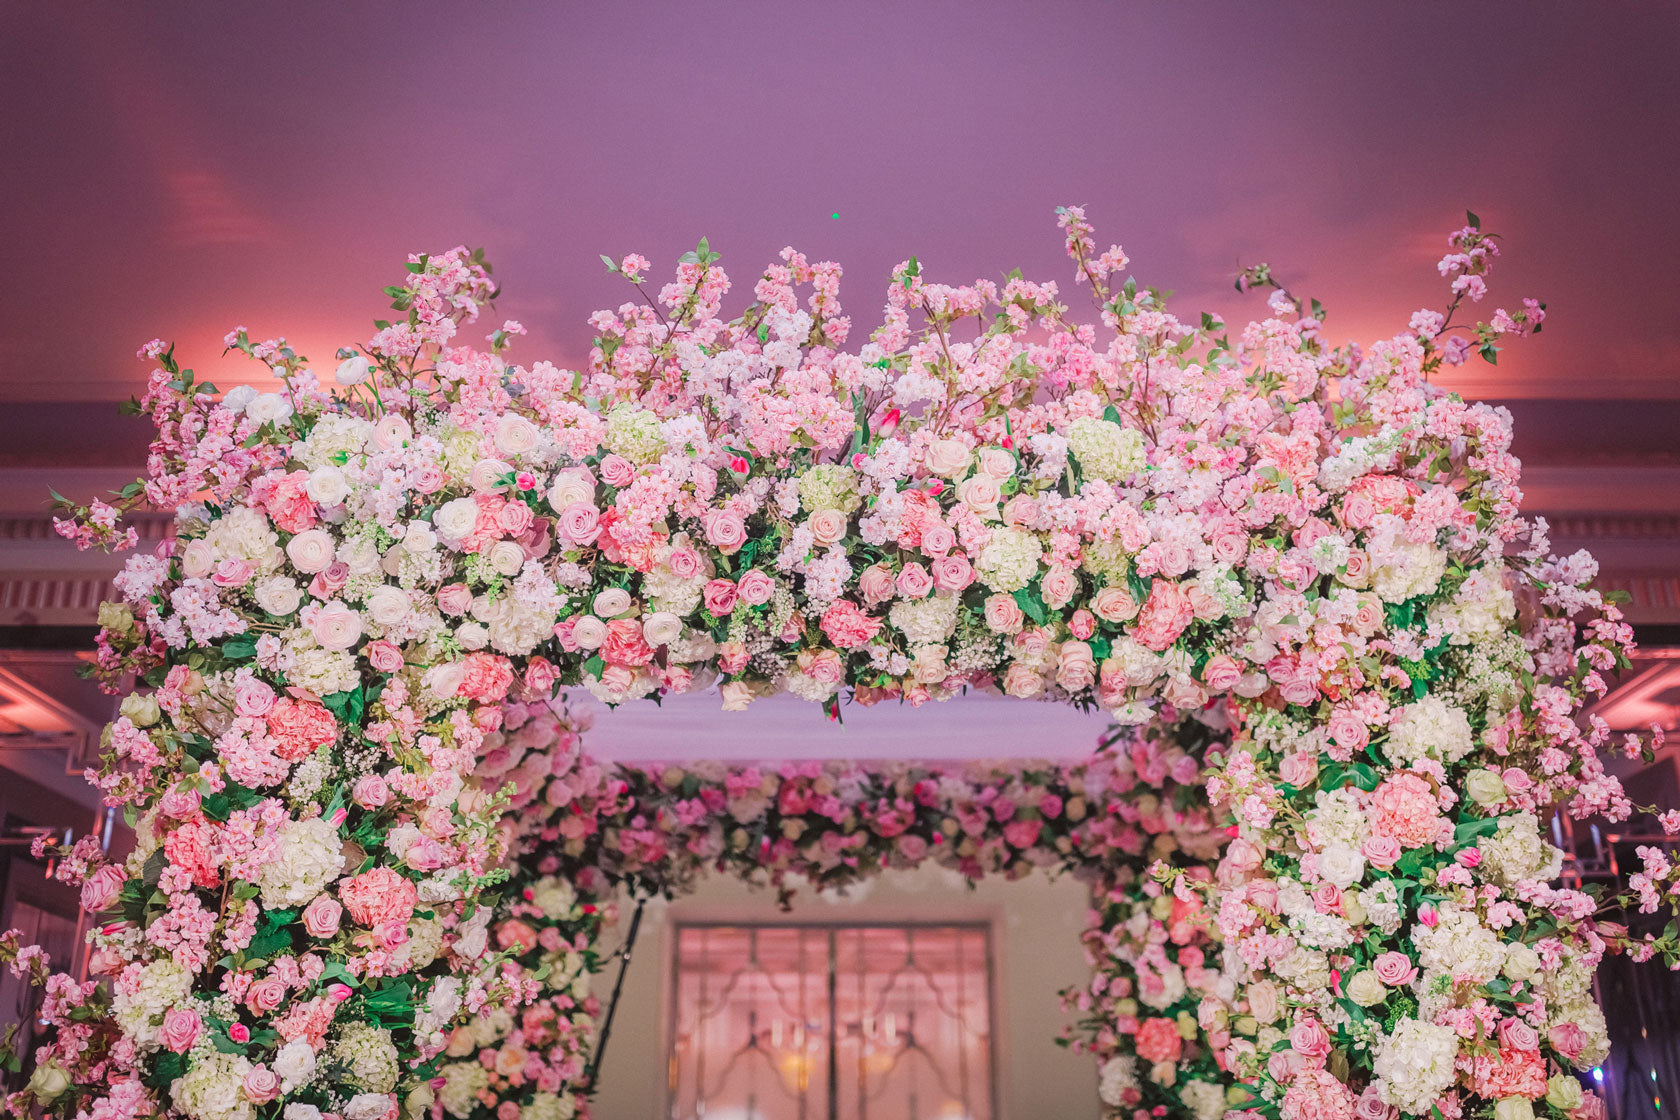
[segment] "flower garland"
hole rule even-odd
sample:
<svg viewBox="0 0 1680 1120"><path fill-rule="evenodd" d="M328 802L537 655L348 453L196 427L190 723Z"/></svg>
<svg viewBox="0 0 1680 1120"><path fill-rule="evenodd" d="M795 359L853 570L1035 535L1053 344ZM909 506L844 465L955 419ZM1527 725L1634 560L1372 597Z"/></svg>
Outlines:
<svg viewBox="0 0 1680 1120"><path fill-rule="evenodd" d="M717 685L727 709L780 690L823 703L939 700L976 687L1101 707L1131 726L1227 702L1234 736L1207 776L1208 801L1237 831L1213 876L1171 875L1173 897L1201 890L1223 936L1226 1018L1205 1016L1263 1116L1578 1114L1596 1107L1564 1084L1601 1041L1584 978L1605 946L1629 944L1586 896L1547 885L1550 858L1533 825L1546 805L1624 818L1633 808L1601 762L1609 730L1577 715L1627 657L1632 630L1593 587L1590 557L1549 558L1543 523L1523 522L1507 416L1436 388L1434 371L1542 326L1538 302L1466 327L1457 314L1483 298L1500 243L1472 220L1448 239L1448 304L1367 348L1327 342L1321 310L1252 268L1238 286L1271 288L1270 316L1233 334L1211 316L1192 326L1129 278L1118 246L1099 253L1080 209L1058 212L1077 281L1095 297L1097 322L1078 321L1052 282L931 283L913 257L893 272L882 325L853 350L834 265L788 251L756 281L748 310L722 318L731 281L704 242L654 294L641 256L613 262L641 299L590 317L596 339L584 370L509 364L510 321L477 350L457 337L495 294L483 258L460 250L411 260L387 321L322 384L284 340L227 339L283 383L278 391L198 383L160 340L141 351L158 365L138 406L158 427L145 477L109 504L73 508L59 528L83 545L132 545L118 515L141 501L176 513L177 537L128 562L101 617L99 671L111 684L136 674L95 781L137 828L139 848L119 867L83 843L62 861L103 921L92 942L110 997L58 987L65 1019L37 1062L64 1070L67 1085L13 1102L112 1120L172 1111L203 1120L391 1120L402 1087L434 1077L460 1021L536 993L521 941L493 948L488 931L520 832L519 784L475 777L516 689L540 698L575 684L610 702ZM599 857L661 871L676 828L633 816ZM708 859L750 862L796 842L743 828L701 843ZM563 819L553 843L577 857L590 849L589 822ZM607 804L643 796L641 778L606 777ZM1016 858L1008 836L974 842L976 862ZM845 855L812 871L849 875ZM1670 936L1635 948L1672 953Z"/></svg>

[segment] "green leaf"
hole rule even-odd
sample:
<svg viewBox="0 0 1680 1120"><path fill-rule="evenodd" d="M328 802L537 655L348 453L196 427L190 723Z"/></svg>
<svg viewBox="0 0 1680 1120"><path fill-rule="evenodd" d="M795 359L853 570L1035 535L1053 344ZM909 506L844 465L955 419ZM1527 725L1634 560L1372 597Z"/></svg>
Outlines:
<svg viewBox="0 0 1680 1120"><path fill-rule="evenodd" d="M1479 216L1472 211L1466 210L1467 224L1474 229L1480 230L1481 226L1481 222Z"/></svg>
<svg viewBox="0 0 1680 1120"><path fill-rule="evenodd" d="M609 273L619 273L619 265L610 257L605 254L600 254L600 258L606 266Z"/></svg>
<svg viewBox="0 0 1680 1120"><path fill-rule="evenodd" d="M359 686L354 689L331 694L323 697L323 703L334 715L341 726L356 727L360 725L364 709L364 698L362 690Z"/></svg>
<svg viewBox="0 0 1680 1120"><path fill-rule="evenodd" d="M1499 818L1495 817L1463 822L1458 825L1454 834L1454 847L1466 846L1470 840L1495 834L1499 826Z"/></svg>
<svg viewBox="0 0 1680 1120"><path fill-rule="evenodd" d="M254 634L247 633L234 636L223 643L221 649L223 657L229 660L242 660L254 657L256 650L256 638Z"/></svg>
<svg viewBox="0 0 1680 1120"><path fill-rule="evenodd" d="M1037 625L1044 625L1048 619L1048 609L1036 587L1029 587L1015 591L1013 597L1024 613Z"/></svg>

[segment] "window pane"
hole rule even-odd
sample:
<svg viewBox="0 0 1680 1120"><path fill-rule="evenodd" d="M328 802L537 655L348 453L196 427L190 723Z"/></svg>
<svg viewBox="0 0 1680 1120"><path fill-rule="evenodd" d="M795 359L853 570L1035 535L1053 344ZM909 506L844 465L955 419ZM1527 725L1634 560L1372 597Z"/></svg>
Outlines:
<svg viewBox="0 0 1680 1120"><path fill-rule="evenodd" d="M669 1075L675 1120L887 1120L991 1120L992 1106L989 938L983 926L678 926Z"/></svg>

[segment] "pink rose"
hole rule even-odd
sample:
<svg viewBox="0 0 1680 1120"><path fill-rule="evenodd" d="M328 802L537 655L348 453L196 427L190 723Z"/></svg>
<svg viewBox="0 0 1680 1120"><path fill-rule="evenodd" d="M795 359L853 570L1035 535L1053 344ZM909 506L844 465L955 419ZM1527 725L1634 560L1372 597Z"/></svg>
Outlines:
<svg viewBox="0 0 1680 1120"><path fill-rule="evenodd" d="M1099 590L1092 601L1092 609L1098 617L1108 622L1115 623L1131 619L1137 615L1139 608L1137 603L1129 591L1124 588L1109 585Z"/></svg>
<svg viewBox="0 0 1680 1120"><path fill-rule="evenodd" d="M447 616L454 617L465 613L471 606L473 595L465 584L455 583L444 586L438 590L436 598L440 611Z"/></svg>
<svg viewBox="0 0 1680 1120"><path fill-rule="evenodd" d="M332 713L319 703L284 697L278 700L266 715L266 724L270 734L279 742L275 752L287 762L296 762L335 742L338 736L338 725Z"/></svg>
<svg viewBox="0 0 1680 1120"><path fill-rule="evenodd" d="M357 924L368 927L391 923L405 925L411 917L418 900L418 890L412 881L388 867L375 867L340 884L339 895L344 907Z"/></svg>
<svg viewBox="0 0 1680 1120"><path fill-rule="evenodd" d="M709 581L705 586L702 593L703 601L706 608L714 617L726 617L732 613L738 598L738 588L733 581L721 577Z"/></svg>
<svg viewBox="0 0 1680 1120"><path fill-rule="evenodd" d="M1391 837L1374 835L1364 841L1361 851L1367 862L1378 869L1386 870L1395 865L1404 853L1400 843Z"/></svg>
<svg viewBox="0 0 1680 1120"><path fill-rule="evenodd" d="M285 1000L288 990L287 985L276 977L270 976L253 982L246 994L245 1003L252 1013L261 1016L270 1014L278 1009Z"/></svg>
<svg viewBox="0 0 1680 1120"><path fill-rule="evenodd" d="M844 678L844 663L839 654L832 650L806 651L800 653L796 660L799 670L813 680L826 685L838 685Z"/></svg>
<svg viewBox="0 0 1680 1120"><path fill-rule="evenodd" d="M302 920L306 930L312 937L325 939L334 936L338 931L343 910L343 906L329 895L323 894L314 899L304 910Z"/></svg>
<svg viewBox="0 0 1680 1120"><path fill-rule="evenodd" d="M924 527L921 533L921 551L927 555L936 558L943 556L956 546L956 534L950 527L942 522L935 522Z"/></svg>
<svg viewBox="0 0 1680 1120"><path fill-rule="evenodd" d="M1295 1023L1290 1032L1290 1045L1296 1052L1309 1059L1321 1059L1328 1055L1331 1048L1331 1041L1324 1027L1316 1017L1304 1016Z"/></svg>
<svg viewBox="0 0 1680 1120"><path fill-rule="evenodd" d="M1500 1023L1498 1030L1498 1037L1504 1046L1511 1049L1526 1051L1538 1050L1540 1042L1538 1032L1522 1019L1514 1018L1507 1018Z"/></svg>
<svg viewBox="0 0 1680 1120"><path fill-rule="evenodd" d="M925 567L919 563L912 562L903 566L895 583L900 596L906 599L918 599L926 597L933 589L933 580Z"/></svg>
<svg viewBox="0 0 1680 1120"><path fill-rule="evenodd" d="M1327 729L1330 738L1339 747L1350 754L1364 749L1369 741L1369 728L1364 718L1350 709L1340 708L1332 712Z"/></svg>
<svg viewBox="0 0 1680 1120"><path fill-rule="evenodd" d="M689 580L702 574L702 563L700 555L693 547L685 546L674 547L666 560L666 565L678 579Z"/></svg>
<svg viewBox="0 0 1680 1120"><path fill-rule="evenodd" d="M894 589L894 579L890 569L883 564L877 563L866 568L860 576L859 588L866 601L872 604L879 604L892 598Z"/></svg>
<svg viewBox="0 0 1680 1120"><path fill-rule="evenodd" d="M719 668L724 674L732 674L740 672L745 666L749 659L750 655L744 643L737 641L726 641L720 645L718 650Z"/></svg>
<svg viewBox="0 0 1680 1120"><path fill-rule="evenodd" d="M600 518L598 509L590 502L578 501L570 504L561 512L557 527L558 535L571 544L582 546L593 544L600 535Z"/></svg>
<svg viewBox="0 0 1680 1120"><path fill-rule="evenodd" d="M1285 756L1280 766L1279 775L1284 782L1298 788L1303 788L1313 781L1318 769L1316 753L1311 751L1299 751Z"/></svg>
<svg viewBox="0 0 1680 1120"><path fill-rule="evenodd" d="M389 788L384 778L376 774L368 774L358 779L352 790L352 798L356 804L365 809L375 810L384 806L389 798Z"/></svg>
<svg viewBox="0 0 1680 1120"><path fill-rule="evenodd" d="M104 864L83 882L81 893L81 907L94 914L110 909L115 905L126 879L125 873L118 865Z"/></svg>
<svg viewBox="0 0 1680 1120"><path fill-rule="evenodd" d="M1081 641L1069 641L1062 644L1059 656L1056 677L1058 685L1070 694L1076 694L1090 687L1095 680L1097 670L1090 646Z"/></svg>
<svg viewBox="0 0 1680 1120"><path fill-rule="evenodd" d="M737 582L736 588L739 602L747 606L757 606L770 601L773 596L775 588L774 580L764 572L756 568L749 569L741 574Z"/></svg>
<svg viewBox="0 0 1680 1120"><path fill-rule="evenodd" d="M201 805L201 794L195 789L171 789L159 799L159 812L164 816L178 820L185 820L197 814Z"/></svg>
<svg viewBox="0 0 1680 1120"><path fill-rule="evenodd" d="M1372 963L1372 968L1380 981L1391 988L1411 983L1418 976L1418 971L1409 956L1399 951L1388 951L1379 955Z"/></svg>
<svg viewBox="0 0 1680 1120"><path fill-rule="evenodd" d="M603 482L610 486L621 489L630 485L635 481L636 473L634 465L628 460L616 454L610 453L600 461L600 475Z"/></svg>
<svg viewBox="0 0 1680 1120"><path fill-rule="evenodd" d="M400 670L405 662L400 648L389 640L380 639L368 644L363 651L370 665L375 671L383 673L394 673Z"/></svg>
<svg viewBox="0 0 1680 1120"><path fill-rule="evenodd" d="M1236 685L1241 676L1241 667L1233 658L1225 654L1219 654L1209 659L1203 669L1203 680L1210 691L1221 693L1227 692Z"/></svg>
<svg viewBox="0 0 1680 1120"><path fill-rule="evenodd" d="M960 555L945 555L935 561L932 568L933 581L937 589L955 593L963 591L973 582L974 574L973 569L967 557Z"/></svg>
<svg viewBox="0 0 1680 1120"><path fill-rule="evenodd" d="M615 664L635 667L647 664L653 659L654 651L646 640L640 619L616 619L607 624L607 633L601 647L601 654L608 661Z"/></svg>
<svg viewBox="0 0 1680 1120"><path fill-rule="evenodd" d="M1041 592L1043 600L1050 608L1058 610L1067 605L1079 591L1079 579L1071 570L1060 566L1051 566L1042 577Z"/></svg>
<svg viewBox="0 0 1680 1120"><path fill-rule="evenodd" d="M703 519L703 524L708 541L725 554L733 554L745 543L746 533L744 521L740 514L727 509L714 509L708 511Z"/></svg>
<svg viewBox="0 0 1680 1120"><path fill-rule="evenodd" d="M273 689L267 684L251 676L242 676L236 679L234 691L235 710L238 715L244 717L264 717L275 704L276 695Z"/></svg>
<svg viewBox="0 0 1680 1120"><path fill-rule="evenodd" d="M1024 614L1013 596L1001 594L992 594L985 600L984 615L987 625L993 632L1001 634L1014 634L1019 632L1024 624Z"/></svg>
<svg viewBox="0 0 1680 1120"><path fill-rule="evenodd" d="M1068 627L1074 637L1082 641L1090 639L1096 628L1094 615L1088 610L1082 608L1075 611L1069 620Z"/></svg>
<svg viewBox="0 0 1680 1120"><path fill-rule="evenodd" d="M807 523L816 543L825 547L836 543L844 537L848 523L847 515L837 510L825 509L814 513Z"/></svg>
<svg viewBox="0 0 1680 1120"><path fill-rule="evenodd" d="M979 474L970 477L959 485L958 490L959 501L971 509L981 512L995 508L1001 498L1001 489L998 480L983 474Z"/></svg>
<svg viewBox="0 0 1680 1120"><path fill-rule="evenodd" d="M280 1080L276 1073L264 1065L258 1063L247 1073L243 1081L243 1088L245 1096L254 1103L263 1104L277 1099L281 1091Z"/></svg>
<svg viewBox="0 0 1680 1120"><path fill-rule="evenodd" d="M196 1011L186 1008L175 1008L166 1011L160 1031L160 1040L166 1048L178 1054L188 1053L202 1032L202 1021Z"/></svg>
<svg viewBox="0 0 1680 1120"><path fill-rule="evenodd" d="M1551 1027L1546 1037L1552 1048L1572 1062L1578 1059L1586 1044L1586 1037L1581 1027L1574 1022L1564 1022Z"/></svg>

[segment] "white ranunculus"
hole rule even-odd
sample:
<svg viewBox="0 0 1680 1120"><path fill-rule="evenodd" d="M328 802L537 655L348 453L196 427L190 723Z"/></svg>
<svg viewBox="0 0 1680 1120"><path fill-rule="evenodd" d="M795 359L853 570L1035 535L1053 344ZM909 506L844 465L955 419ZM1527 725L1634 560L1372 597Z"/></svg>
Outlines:
<svg viewBox="0 0 1680 1120"><path fill-rule="evenodd" d="M611 619L623 614L631 608L632 598L626 589L613 587L603 590L594 597L593 604L594 613L603 619Z"/></svg>
<svg viewBox="0 0 1680 1120"><path fill-rule="evenodd" d="M586 468L571 468L557 474L549 489L547 499L550 506L557 514L577 502L594 502L595 480Z"/></svg>
<svg viewBox="0 0 1680 1120"><path fill-rule="evenodd" d="M502 575L509 576L516 575L525 564L525 554L523 548L512 540L499 541L489 550L488 559L491 567Z"/></svg>
<svg viewBox="0 0 1680 1120"><path fill-rule="evenodd" d="M427 522L416 521L409 524L402 540L403 548L412 554L421 554L433 550L438 544L437 534Z"/></svg>
<svg viewBox="0 0 1680 1120"><path fill-rule="evenodd" d="M344 502L350 492L350 486L342 471L335 466L328 465L320 467L311 472L306 488L308 495L316 502L327 507L336 506Z"/></svg>
<svg viewBox="0 0 1680 1120"><path fill-rule="evenodd" d="M649 614L643 619L643 635L648 644L656 647L669 645L679 639L683 631L683 623L674 613L660 611Z"/></svg>
<svg viewBox="0 0 1680 1120"><path fill-rule="evenodd" d="M592 615L584 615L576 621L573 631L573 638L581 648L592 650L598 648L603 642L607 633L606 625L602 620Z"/></svg>
<svg viewBox="0 0 1680 1120"><path fill-rule="evenodd" d="M283 1045L276 1054L273 1064L274 1071L281 1079L282 1092L289 1092L312 1079L316 1066L316 1053L306 1040L298 1039ZM289 1120L290 1110L286 1113Z"/></svg>
<svg viewBox="0 0 1680 1120"><path fill-rule="evenodd" d="M347 650L356 645L363 633L363 626L360 614L341 602L333 601L324 605L311 619L310 628L318 644L325 649L335 651Z"/></svg>
<svg viewBox="0 0 1680 1120"><path fill-rule="evenodd" d="M371 363L365 356L355 355L341 362L335 370L334 378L338 385L349 387L360 384L368 379L371 369Z"/></svg>
<svg viewBox="0 0 1680 1120"><path fill-rule="evenodd" d="M336 546L332 536L322 529L312 528L296 535L286 546L286 554L296 569L306 574L314 574L323 571L333 563L336 553Z"/></svg>
<svg viewBox="0 0 1680 1120"><path fill-rule="evenodd" d="M505 414L498 423L494 440L497 451L514 458L526 454L535 449L540 441L540 431L531 421L517 414Z"/></svg>
<svg viewBox="0 0 1680 1120"><path fill-rule="evenodd" d="M371 593L366 600L369 617L380 626L392 627L400 624L410 615L412 604L408 593L397 587L389 585L382 585Z"/></svg>
<svg viewBox="0 0 1680 1120"><path fill-rule="evenodd" d="M480 460L472 466L469 476L469 483L476 492L485 493L493 491L497 486L500 479L513 472L512 465L502 460L490 458Z"/></svg>

